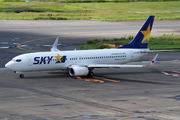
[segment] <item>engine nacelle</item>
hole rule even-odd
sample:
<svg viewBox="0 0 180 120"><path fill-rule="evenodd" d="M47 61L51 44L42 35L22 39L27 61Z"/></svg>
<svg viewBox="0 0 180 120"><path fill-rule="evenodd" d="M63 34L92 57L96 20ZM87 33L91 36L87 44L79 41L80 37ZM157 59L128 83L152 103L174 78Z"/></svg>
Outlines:
<svg viewBox="0 0 180 120"><path fill-rule="evenodd" d="M80 76L87 75L89 73L89 69L86 67L82 67L76 66L78 67L73 67L69 69L69 74L72 76Z"/></svg>

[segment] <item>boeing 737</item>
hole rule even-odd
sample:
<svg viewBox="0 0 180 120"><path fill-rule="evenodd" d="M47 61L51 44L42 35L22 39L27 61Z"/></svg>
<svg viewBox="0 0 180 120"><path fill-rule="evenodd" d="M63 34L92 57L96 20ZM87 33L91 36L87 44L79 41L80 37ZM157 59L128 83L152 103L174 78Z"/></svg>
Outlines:
<svg viewBox="0 0 180 120"><path fill-rule="evenodd" d="M60 70L68 70L71 77L72 76L82 76L86 75L88 76L92 76L94 75L93 70L95 68L114 68L135 67L142 67L150 65L154 63L158 55L158 53L151 62L146 65L129 65L125 63L127 63L138 59L143 56L148 54L148 53L152 51L147 48L152 28L154 19L154 16L149 16L148 18L139 31L132 41L128 44L118 48L114 49L106 49L84 50L61 51L57 49L58 39L58 37L55 41L51 49L51 51L47 52L42 52L28 53L20 55L15 57L4 66L9 69L14 71L20 75L20 78L23 78L24 76L23 72L38 71Z"/></svg>

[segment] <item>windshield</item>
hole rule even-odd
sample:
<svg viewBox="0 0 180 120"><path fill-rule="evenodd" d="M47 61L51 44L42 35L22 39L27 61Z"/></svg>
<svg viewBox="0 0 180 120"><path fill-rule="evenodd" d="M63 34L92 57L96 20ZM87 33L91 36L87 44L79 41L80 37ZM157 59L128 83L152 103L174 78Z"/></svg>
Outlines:
<svg viewBox="0 0 180 120"><path fill-rule="evenodd" d="M17 59L13 58L12 61L17 62L21 62L22 60L21 59Z"/></svg>
<svg viewBox="0 0 180 120"><path fill-rule="evenodd" d="M21 62L21 59L17 59L16 62Z"/></svg>

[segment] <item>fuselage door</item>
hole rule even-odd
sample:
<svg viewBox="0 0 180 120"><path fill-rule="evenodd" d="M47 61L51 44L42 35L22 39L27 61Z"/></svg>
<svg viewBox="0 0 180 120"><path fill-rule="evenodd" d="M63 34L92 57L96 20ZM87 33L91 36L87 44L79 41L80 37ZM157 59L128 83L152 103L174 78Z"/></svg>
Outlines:
<svg viewBox="0 0 180 120"><path fill-rule="evenodd" d="M83 57L79 57L79 62L81 62L82 58Z"/></svg>
<svg viewBox="0 0 180 120"><path fill-rule="evenodd" d="M133 61L134 53L132 50L130 53L130 60Z"/></svg>
<svg viewBox="0 0 180 120"><path fill-rule="evenodd" d="M29 56L27 57L28 61L28 66L32 66L32 61L31 56Z"/></svg>
<svg viewBox="0 0 180 120"><path fill-rule="evenodd" d="M75 62L78 62L78 57L75 57Z"/></svg>

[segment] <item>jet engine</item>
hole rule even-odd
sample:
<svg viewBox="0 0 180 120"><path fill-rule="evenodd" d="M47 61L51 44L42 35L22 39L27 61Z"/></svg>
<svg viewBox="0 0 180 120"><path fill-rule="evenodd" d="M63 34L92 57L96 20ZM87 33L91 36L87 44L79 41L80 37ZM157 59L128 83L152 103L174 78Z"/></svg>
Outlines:
<svg viewBox="0 0 180 120"><path fill-rule="evenodd" d="M87 67L81 67L77 66L79 67L75 66L77 67L73 67L69 69L69 74L72 76L79 76L88 75L89 71Z"/></svg>

